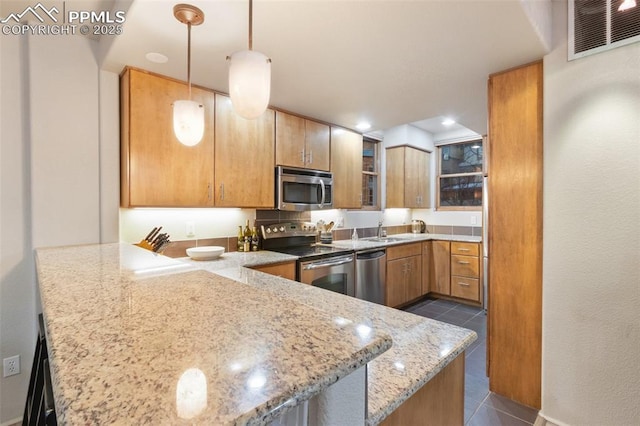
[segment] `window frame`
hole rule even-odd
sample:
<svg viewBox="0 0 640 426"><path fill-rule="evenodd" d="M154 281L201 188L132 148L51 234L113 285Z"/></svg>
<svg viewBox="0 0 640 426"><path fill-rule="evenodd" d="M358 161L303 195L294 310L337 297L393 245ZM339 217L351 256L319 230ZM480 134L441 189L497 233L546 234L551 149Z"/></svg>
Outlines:
<svg viewBox="0 0 640 426"><path fill-rule="evenodd" d="M484 201L484 197L481 204L477 206L441 206L440 202L441 184L442 178L477 176L484 177L484 163L486 160L486 145L484 137L480 136L463 140L458 140L454 142L444 143L436 146L437 155L436 176L436 211L482 211ZM482 146L483 163L483 167L479 172L442 174L442 148L455 145L466 144L479 140ZM485 185L483 181L481 185Z"/></svg>
<svg viewBox="0 0 640 426"><path fill-rule="evenodd" d="M374 176L376 180L376 204L371 206L364 204L365 198L364 188L361 187L361 210L372 211L381 211L381 190L380 165L381 161L380 156L380 148L382 144L382 141L371 137L363 136L363 151L364 149L364 143L367 142L373 143L374 147L374 171L372 172L364 170L364 160L363 162L362 179L366 176Z"/></svg>

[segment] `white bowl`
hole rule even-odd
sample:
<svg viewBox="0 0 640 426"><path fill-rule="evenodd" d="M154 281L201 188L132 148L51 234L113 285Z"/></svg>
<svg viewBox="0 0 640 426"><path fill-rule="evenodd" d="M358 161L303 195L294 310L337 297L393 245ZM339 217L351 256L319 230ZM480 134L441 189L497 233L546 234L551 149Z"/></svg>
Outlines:
<svg viewBox="0 0 640 426"><path fill-rule="evenodd" d="M223 246L202 246L198 247L187 248L186 252L189 257L194 260L211 260L216 258L223 254L225 250Z"/></svg>

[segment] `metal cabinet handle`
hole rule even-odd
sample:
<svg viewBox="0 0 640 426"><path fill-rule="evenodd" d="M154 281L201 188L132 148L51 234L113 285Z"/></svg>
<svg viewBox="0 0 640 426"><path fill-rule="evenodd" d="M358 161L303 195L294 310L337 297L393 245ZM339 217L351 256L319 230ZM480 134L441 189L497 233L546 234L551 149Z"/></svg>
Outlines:
<svg viewBox="0 0 640 426"><path fill-rule="evenodd" d="M220 188L220 199L223 200L224 200L224 183L221 183Z"/></svg>
<svg viewBox="0 0 640 426"><path fill-rule="evenodd" d="M470 250L471 249L465 248L458 248L458 251L469 252Z"/></svg>
<svg viewBox="0 0 640 426"><path fill-rule="evenodd" d="M467 286L467 287L471 285L469 283L459 282L458 284L462 286Z"/></svg>
<svg viewBox="0 0 640 426"><path fill-rule="evenodd" d="M305 265L304 265L303 269L306 270L311 270L324 267L337 266L353 262L353 257L347 257L349 258L342 259L335 261L322 262L312 263Z"/></svg>
<svg viewBox="0 0 640 426"><path fill-rule="evenodd" d="M309 163L307 164L312 164L313 162L313 151L310 151L309 156Z"/></svg>
<svg viewBox="0 0 640 426"><path fill-rule="evenodd" d="M458 261L459 264L467 265L471 263L467 261Z"/></svg>
<svg viewBox="0 0 640 426"><path fill-rule="evenodd" d="M207 188L207 195L209 202L212 198L212 187L211 183L208 183Z"/></svg>
<svg viewBox="0 0 640 426"><path fill-rule="evenodd" d="M304 147L303 150L300 151L301 157L301 163L304 165L306 162L306 157Z"/></svg>

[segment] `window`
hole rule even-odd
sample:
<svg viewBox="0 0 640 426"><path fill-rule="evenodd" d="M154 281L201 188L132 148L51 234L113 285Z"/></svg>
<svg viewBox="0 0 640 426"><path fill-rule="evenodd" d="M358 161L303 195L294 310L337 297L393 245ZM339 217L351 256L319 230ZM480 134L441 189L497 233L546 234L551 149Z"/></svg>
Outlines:
<svg viewBox="0 0 640 426"><path fill-rule="evenodd" d="M481 139L452 144L438 146L438 192L437 209L446 210L480 210L482 205L482 192L483 176L482 172L483 158L483 147Z"/></svg>
<svg viewBox="0 0 640 426"><path fill-rule="evenodd" d="M363 149L362 154L363 160L362 183L362 209L367 210L380 210L379 193L379 141L365 137L363 140Z"/></svg>

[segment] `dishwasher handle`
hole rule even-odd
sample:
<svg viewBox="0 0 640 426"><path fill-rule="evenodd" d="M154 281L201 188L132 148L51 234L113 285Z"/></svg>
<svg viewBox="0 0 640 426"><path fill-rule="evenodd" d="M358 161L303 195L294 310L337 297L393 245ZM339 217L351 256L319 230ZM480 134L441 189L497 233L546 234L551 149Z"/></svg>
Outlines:
<svg viewBox="0 0 640 426"><path fill-rule="evenodd" d="M359 260L371 260L378 259L386 255L386 251L384 250L375 250L373 251L361 252L357 252L356 255L356 259Z"/></svg>

